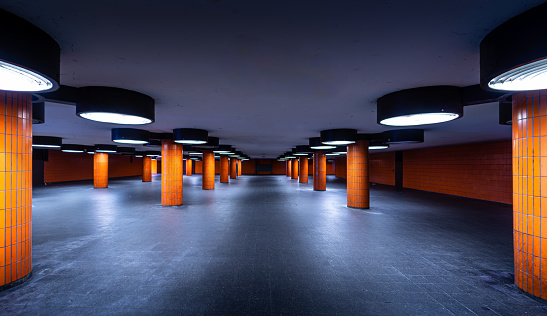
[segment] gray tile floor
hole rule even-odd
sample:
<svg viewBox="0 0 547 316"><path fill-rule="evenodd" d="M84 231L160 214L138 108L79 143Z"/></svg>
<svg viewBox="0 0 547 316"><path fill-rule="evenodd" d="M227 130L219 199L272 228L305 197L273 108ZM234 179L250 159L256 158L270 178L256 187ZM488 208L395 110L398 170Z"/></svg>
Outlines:
<svg viewBox="0 0 547 316"><path fill-rule="evenodd" d="M547 315L547 304L528 297L513 285L512 233L511 206L412 190L396 191L391 187L376 185L371 188L371 210L350 209L346 207L345 182L328 177L328 191L314 192L311 184L300 184L283 176L242 176L228 185L216 183L216 190L201 191L201 176L195 175L185 178L184 207L164 207L160 206L160 183L157 175L152 183L143 183L137 178L110 181L110 189L93 189L90 182L53 185L34 189L33 240L33 276L27 283L0 293L0 313L36 315L173 314L332 315Z"/></svg>

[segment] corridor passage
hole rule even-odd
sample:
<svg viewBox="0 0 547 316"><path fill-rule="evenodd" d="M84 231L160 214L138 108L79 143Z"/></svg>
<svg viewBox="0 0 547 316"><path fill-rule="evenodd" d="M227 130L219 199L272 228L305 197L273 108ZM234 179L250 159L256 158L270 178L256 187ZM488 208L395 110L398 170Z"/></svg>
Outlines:
<svg viewBox="0 0 547 316"><path fill-rule="evenodd" d="M392 187L371 185L371 208L367 210L346 208L345 182L333 177L328 177L327 192L313 191L313 184L301 184L284 176L243 176L226 184L217 182L214 190L201 190L201 175L184 177L184 206L166 207L160 205L160 178L156 174L152 182L142 183L140 178L110 179L109 189L96 189L87 181L33 188L33 275L27 283L0 293L0 314L53 315L81 315L122 314L141 315L199 314L276 315L287 314L312 315L546 315L547 305L526 295L513 284L512 214L510 205L411 190L397 191Z"/></svg>

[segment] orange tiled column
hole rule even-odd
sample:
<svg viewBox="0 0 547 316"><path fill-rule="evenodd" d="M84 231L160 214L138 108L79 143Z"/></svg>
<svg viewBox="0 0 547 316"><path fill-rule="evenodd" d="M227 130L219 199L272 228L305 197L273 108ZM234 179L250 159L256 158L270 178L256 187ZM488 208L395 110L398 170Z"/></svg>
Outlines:
<svg viewBox="0 0 547 316"><path fill-rule="evenodd" d="M326 190L326 159L325 152L319 151L314 153L314 157L313 161L314 165L314 171L313 169L314 174L313 179L314 190L318 191L322 191Z"/></svg>
<svg viewBox="0 0 547 316"><path fill-rule="evenodd" d="M225 155L221 155L220 158L220 182L223 183L229 183L229 158Z"/></svg>
<svg viewBox="0 0 547 316"><path fill-rule="evenodd" d="M516 285L526 292L547 300L547 90L517 93L513 95L512 153L513 169L513 227L515 278Z"/></svg>
<svg viewBox="0 0 547 316"><path fill-rule="evenodd" d="M31 94L14 92L0 91L0 136L2 140L0 168L0 289L7 288L27 280L32 270L32 146L32 123Z"/></svg>
<svg viewBox="0 0 547 316"><path fill-rule="evenodd" d="M187 160L186 158L186 176L192 176L193 160L192 160L188 158Z"/></svg>
<svg viewBox="0 0 547 316"><path fill-rule="evenodd" d="M308 183L308 160L307 156L301 156L299 159L299 164L300 168L299 172L299 183Z"/></svg>
<svg viewBox="0 0 547 316"><path fill-rule="evenodd" d="M238 176L241 176L242 174L242 161L239 159L237 159L238 172Z"/></svg>
<svg viewBox="0 0 547 316"><path fill-rule="evenodd" d="M286 162L286 176L288 177L292 177L292 159L288 159Z"/></svg>
<svg viewBox="0 0 547 316"><path fill-rule="evenodd" d="M369 198L370 194L369 189L368 151L368 141L364 140L358 140L356 143L348 145L347 156L347 203L348 207L367 209L370 207Z"/></svg>
<svg viewBox="0 0 547 316"><path fill-rule="evenodd" d="M156 174L158 173L157 164L157 159L152 159L151 157L151 172L152 174Z"/></svg>
<svg viewBox="0 0 547 316"><path fill-rule="evenodd" d="M203 150L203 161L202 184L202 189L207 190L214 189L215 185L215 162L214 153L209 150Z"/></svg>
<svg viewBox="0 0 547 316"><path fill-rule="evenodd" d="M292 163L291 162L292 167L291 174L291 179L298 179L299 174L298 171L299 170L298 159L291 159Z"/></svg>
<svg viewBox="0 0 547 316"><path fill-rule="evenodd" d="M236 160L237 159L232 157L231 159L230 157L230 179L236 179L237 177L237 173Z"/></svg>
<svg viewBox="0 0 547 316"><path fill-rule="evenodd" d="M152 177L151 176L152 172L152 168L151 157L144 156L142 162L143 160L143 166L142 181L145 182L150 182Z"/></svg>
<svg viewBox="0 0 547 316"><path fill-rule="evenodd" d="M183 146L171 140L162 140L161 187L162 198L161 199L162 205L168 206L181 205L183 204L183 173L182 175L183 167Z"/></svg>
<svg viewBox="0 0 547 316"><path fill-rule="evenodd" d="M94 153L94 188L108 188L108 153Z"/></svg>

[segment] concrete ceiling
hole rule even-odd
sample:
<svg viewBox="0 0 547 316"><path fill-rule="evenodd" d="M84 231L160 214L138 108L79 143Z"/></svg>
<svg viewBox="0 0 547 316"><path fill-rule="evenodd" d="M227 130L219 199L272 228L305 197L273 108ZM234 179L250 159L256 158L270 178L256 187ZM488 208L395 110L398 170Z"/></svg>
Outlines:
<svg viewBox="0 0 547 316"><path fill-rule="evenodd" d="M230 144L255 158L276 156L296 145L307 144L308 138L318 136L320 130L335 128L353 128L365 133L394 129L376 124L376 99L392 91L430 85L448 85L465 86L477 84L479 80L479 43L486 34L500 23L544 1L482 0L435 1L431 0L405 1L247 1L227 0L163 1L75 0L23 1L3 0L1 7L30 21L53 36L61 46L61 84L75 87L98 85L125 88L148 94L156 100L156 123L136 127L156 132L171 132L172 128L192 127L207 129L210 136L221 137L221 143ZM395 145L389 150L395 150L510 138L510 127L498 125L497 104L489 103L464 107L464 118L448 123L425 126L425 143L417 145ZM64 137L64 143L110 143L110 129L123 126L89 121L77 117L73 106L46 102L46 124L34 125L34 134Z"/></svg>

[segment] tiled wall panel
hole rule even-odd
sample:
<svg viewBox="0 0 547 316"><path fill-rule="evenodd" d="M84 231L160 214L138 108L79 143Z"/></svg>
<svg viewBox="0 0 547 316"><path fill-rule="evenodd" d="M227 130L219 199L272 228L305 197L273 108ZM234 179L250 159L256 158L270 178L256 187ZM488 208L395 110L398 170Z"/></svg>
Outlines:
<svg viewBox="0 0 547 316"><path fill-rule="evenodd" d="M512 203L511 160L511 141L499 141L438 147L403 151L403 187L454 195L505 203Z"/></svg>
<svg viewBox="0 0 547 316"><path fill-rule="evenodd" d="M389 152L385 153L374 153L369 155L369 172L370 182L381 184L391 185L394 186L395 184L395 152Z"/></svg>

